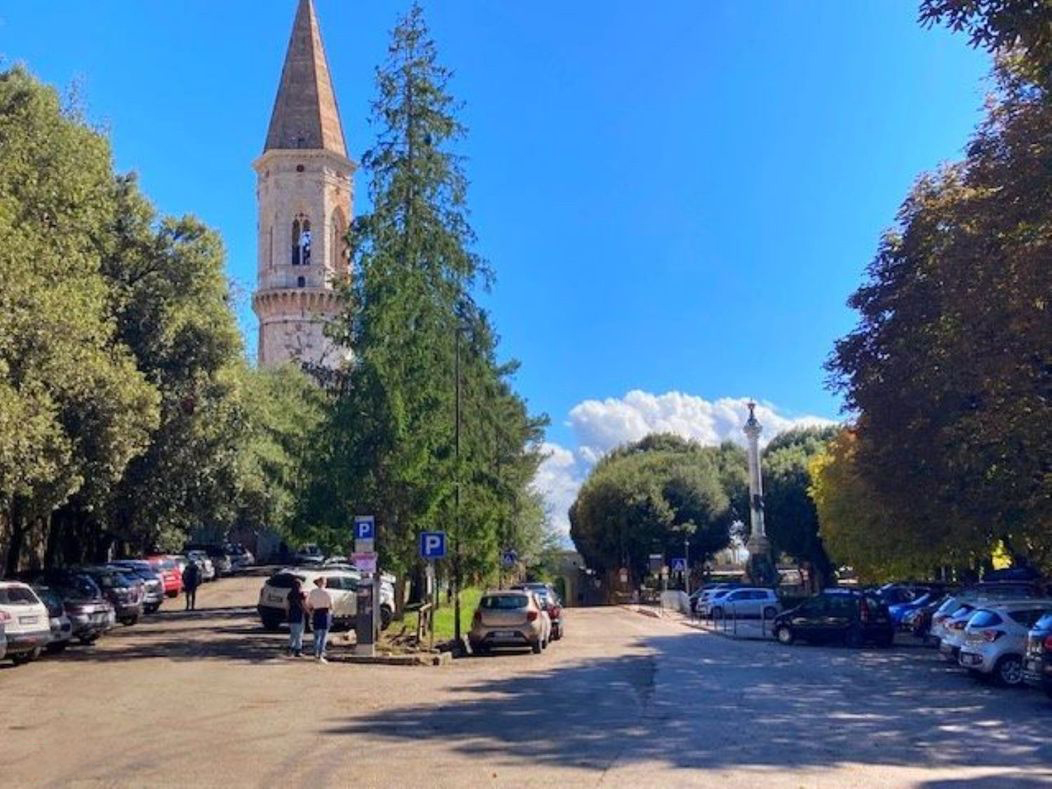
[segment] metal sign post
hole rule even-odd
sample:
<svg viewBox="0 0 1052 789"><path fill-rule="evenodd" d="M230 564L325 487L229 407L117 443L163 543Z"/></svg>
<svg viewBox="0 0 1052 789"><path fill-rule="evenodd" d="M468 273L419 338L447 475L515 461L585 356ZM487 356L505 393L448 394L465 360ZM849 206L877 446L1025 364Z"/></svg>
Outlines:
<svg viewBox="0 0 1052 789"><path fill-rule="evenodd" d="M446 533L439 531L434 532L421 532L419 539L419 554L421 558L427 561L426 570L426 584L430 606L428 613L429 621L429 648L433 650L434 640L434 612L437 599L437 593L435 581L435 561L446 556Z"/></svg>

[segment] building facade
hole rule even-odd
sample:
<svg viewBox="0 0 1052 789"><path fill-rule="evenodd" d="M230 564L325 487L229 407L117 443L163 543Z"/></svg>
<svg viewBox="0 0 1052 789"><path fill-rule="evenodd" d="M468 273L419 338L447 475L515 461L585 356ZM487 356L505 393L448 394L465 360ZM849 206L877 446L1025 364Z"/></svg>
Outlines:
<svg viewBox="0 0 1052 789"><path fill-rule="evenodd" d="M341 311L335 290L349 275L348 253L344 237L353 215L353 162L348 158L338 108L323 45L313 0L299 0L291 35L262 155L252 164L257 174L258 234L257 287L251 304L259 320L258 359L260 367L272 367L289 361L335 368L342 362L345 353L325 336L324 327Z"/></svg>

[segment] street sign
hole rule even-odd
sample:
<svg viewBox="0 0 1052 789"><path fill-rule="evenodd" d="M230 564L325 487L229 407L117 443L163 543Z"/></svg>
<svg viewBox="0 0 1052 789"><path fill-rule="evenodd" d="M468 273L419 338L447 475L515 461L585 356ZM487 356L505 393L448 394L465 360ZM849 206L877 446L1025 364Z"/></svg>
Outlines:
<svg viewBox="0 0 1052 789"><path fill-rule="evenodd" d="M664 564L664 559L663 554L657 553L648 555L648 565L651 573L659 573Z"/></svg>
<svg viewBox="0 0 1052 789"><path fill-rule="evenodd" d="M441 531L434 532L421 532L419 545L421 558L428 559L437 559L444 558L446 554L446 533Z"/></svg>
<svg viewBox="0 0 1052 789"><path fill-rule="evenodd" d="M375 539L375 518L371 515L358 515L354 517L354 536L356 540L361 539Z"/></svg>
<svg viewBox="0 0 1052 789"><path fill-rule="evenodd" d="M354 553L373 553L375 550L375 541L370 538L365 539L356 539L354 542Z"/></svg>
<svg viewBox="0 0 1052 789"><path fill-rule="evenodd" d="M502 566L505 568L510 568L514 567L518 560L518 555L516 551L512 550L507 550L502 553Z"/></svg>
<svg viewBox="0 0 1052 789"><path fill-rule="evenodd" d="M687 568L687 563L685 557L676 557L671 559L671 570L674 572L685 572Z"/></svg>
<svg viewBox="0 0 1052 789"><path fill-rule="evenodd" d="M377 564L377 554L374 552L357 552L352 554L351 558L352 562L359 571L366 573L372 573L376 572Z"/></svg>

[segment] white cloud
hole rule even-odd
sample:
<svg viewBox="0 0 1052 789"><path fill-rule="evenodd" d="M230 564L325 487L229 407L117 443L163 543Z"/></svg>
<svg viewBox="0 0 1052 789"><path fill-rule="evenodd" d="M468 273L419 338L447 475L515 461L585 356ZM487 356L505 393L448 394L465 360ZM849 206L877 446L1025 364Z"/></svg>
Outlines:
<svg viewBox="0 0 1052 789"><path fill-rule="evenodd" d="M573 431L576 446L569 449L553 443L544 443L544 449L551 454L542 464L534 481L535 488L543 494L550 510L553 523L562 534L568 535L569 525L567 512L590 468L606 453L622 444L640 439L651 433L668 432L709 445L716 445L728 439L744 445L743 425L747 417L747 398L721 398L714 401L676 391L658 395L633 389L623 397L583 401L570 410L567 426ZM833 424L832 420L811 416L792 417L780 414L772 403L759 403L756 408L757 418L763 427L761 443L765 444L778 434L795 427Z"/></svg>

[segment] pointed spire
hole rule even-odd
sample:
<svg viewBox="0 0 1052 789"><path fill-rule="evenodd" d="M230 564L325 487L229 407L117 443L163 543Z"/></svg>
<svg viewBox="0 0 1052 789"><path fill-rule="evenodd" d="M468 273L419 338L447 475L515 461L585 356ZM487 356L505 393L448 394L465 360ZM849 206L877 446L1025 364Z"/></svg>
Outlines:
<svg viewBox="0 0 1052 789"><path fill-rule="evenodd" d="M337 105L316 14L312 0L299 0L298 6L267 135L264 151L275 149L322 149L346 156L345 144Z"/></svg>

